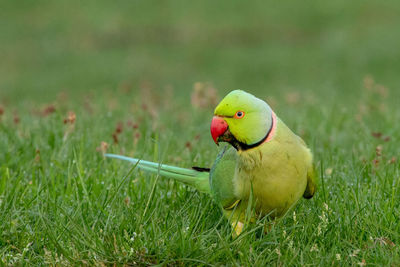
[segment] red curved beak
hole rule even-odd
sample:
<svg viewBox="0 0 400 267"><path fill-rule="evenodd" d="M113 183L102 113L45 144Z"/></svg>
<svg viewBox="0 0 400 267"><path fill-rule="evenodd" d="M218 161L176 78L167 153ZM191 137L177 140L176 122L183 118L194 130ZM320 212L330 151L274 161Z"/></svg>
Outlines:
<svg viewBox="0 0 400 267"><path fill-rule="evenodd" d="M212 137L215 143L218 145L218 137L219 137L224 134L227 129L228 129L228 125L226 121L222 118L217 116L214 116L212 120L210 129Z"/></svg>

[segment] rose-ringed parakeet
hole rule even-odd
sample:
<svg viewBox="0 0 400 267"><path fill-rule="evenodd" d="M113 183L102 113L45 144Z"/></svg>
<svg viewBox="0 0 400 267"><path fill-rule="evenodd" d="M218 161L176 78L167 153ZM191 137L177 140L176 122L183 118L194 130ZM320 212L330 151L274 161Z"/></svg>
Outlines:
<svg viewBox="0 0 400 267"><path fill-rule="evenodd" d="M201 192L210 194L215 202L219 204L224 214L230 221L234 228L237 235L241 233L249 205L255 213L250 220L267 215L276 218L281 216L302 197L310 198L315 194L316 184L312 159L312 154L302 139L293 133L275 114L266 102L242 90L235 90L228 94L216 107L210 128L212 137L215 143L226 142L231 146L225 146L218 155L211 169L198 168L187 169L111 154L105 156L129 161L137 165L139 169L159 174L165 177L174 179L196 188Z"/></svg>

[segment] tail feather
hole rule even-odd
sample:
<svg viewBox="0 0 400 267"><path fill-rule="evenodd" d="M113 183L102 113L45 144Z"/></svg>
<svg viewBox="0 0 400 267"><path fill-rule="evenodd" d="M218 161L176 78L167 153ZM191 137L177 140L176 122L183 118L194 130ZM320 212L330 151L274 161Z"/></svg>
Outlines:
<svg viewBox="0 0 400 267"><path fill-rule="evenodd" d="M138 169L152 173L158 174L161 176L179 181L195 188L199 191L205 193L210 193L209 178L209 173L202 171L198 171L194 169L188 169L152 162L138 159L114 154L105 154L106 157L118 159L128 161L134 164L137 164Z"/></svg>

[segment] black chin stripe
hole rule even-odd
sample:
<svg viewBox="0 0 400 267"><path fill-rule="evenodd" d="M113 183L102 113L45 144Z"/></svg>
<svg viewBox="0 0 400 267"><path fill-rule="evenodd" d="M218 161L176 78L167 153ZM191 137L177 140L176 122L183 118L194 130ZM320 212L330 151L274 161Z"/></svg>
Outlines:
<svg viewBox="0 0 400 267"><path fill-rule="evenodd" d="M272 113L271 116L271 123L272 121L270 128L264 138L262 138L259 142L249 145L239 141L233 136L233 140L230 142L233 147L235 147L236 150L240 150L244 151L249 149L254 148L258 146L264 142L269 136L272 130L275 123L276 123L273 118Z"/></svg>

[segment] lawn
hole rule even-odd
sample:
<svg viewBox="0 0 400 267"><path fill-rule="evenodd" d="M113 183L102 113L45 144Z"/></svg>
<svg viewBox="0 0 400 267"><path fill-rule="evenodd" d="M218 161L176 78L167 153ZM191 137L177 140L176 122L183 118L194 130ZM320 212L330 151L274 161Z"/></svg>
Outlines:
<svg viewBox="0 0 400 267"><path fill-rule="evenodd" d="M136 1L115 3L107 1L52 1L3 2L0 15L0 265L152 265L327 266L400 266L400 85L399 81L400 65L400 3L394 0L382 1L279 2L267 1L204 1L187 4L173 1ZM239 238L232 238L230 226L217 205L206 195L170 180L140 172L128 163L104 158L102 153L106 151L184 167L199 166L210 167L219 150L210 136L209 127L215 105L228 92L239 87L267 101L282 120L307 143L313 152L320 180L317 194L310 200L303 199L265 235L261 221L247 228Z"/></svg>

